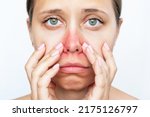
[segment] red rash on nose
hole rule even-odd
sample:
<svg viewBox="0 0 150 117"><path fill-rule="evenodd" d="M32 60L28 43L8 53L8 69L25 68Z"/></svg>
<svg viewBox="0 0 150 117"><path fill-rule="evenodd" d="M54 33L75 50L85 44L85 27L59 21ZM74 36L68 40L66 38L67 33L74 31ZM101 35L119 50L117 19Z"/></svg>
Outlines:
<svg viewBox="0 0 150 117"><path fill-rule="evenodd" d="M63 38L63 42L65 46L66 45L69 46L70 44L73 45L78 45L82 46L83 42L84 44L84 38L79 34L81 33L79 33L75 30L71 30L67 31Z"/></svg>
<svg viewBox="0 0 150 117"><path fill-rule="evenodd" d="M67 38L65 38L69 40L68 41L74 42L75 41L79 41L79 38L76 32L72 31L68 31L67 34Z"/></svg>
<svg viewBox="0 0 150 117"><path fill-rule="evenodd" d="M64 54L65 56L71 53L73 53L78 56L80 56L80 57L84 55L82 51L82 45L84 42L84 40L80 34L79 32L78 34L78 32L74 30L69 30L71 31L67 31L64 36L63 38L63 42L62 42L64 45L64 51L65 53ZM70 51L68 54L67 51ZM78 51L75 50L79 49L78 50ZM64 57L63 55L62 57Z"/></svg>

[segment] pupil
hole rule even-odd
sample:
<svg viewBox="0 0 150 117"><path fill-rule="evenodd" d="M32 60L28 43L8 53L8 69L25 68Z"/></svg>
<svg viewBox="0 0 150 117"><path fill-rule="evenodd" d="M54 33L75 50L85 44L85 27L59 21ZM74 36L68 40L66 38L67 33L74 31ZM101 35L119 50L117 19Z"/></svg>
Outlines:
<svg viewBox="0 0 150 117"><path fill-rule="evenodd" d="M94 26L95 24L96 26L97 20L93 19L92 19L90 20L90 24Z"/></svg>
<svg viewBox="0 0 150 117"><path fill-rule="evenodd" d="M54 25L56 25L58 22L58 20L54 18L50 20L50 23Z"/></svg>

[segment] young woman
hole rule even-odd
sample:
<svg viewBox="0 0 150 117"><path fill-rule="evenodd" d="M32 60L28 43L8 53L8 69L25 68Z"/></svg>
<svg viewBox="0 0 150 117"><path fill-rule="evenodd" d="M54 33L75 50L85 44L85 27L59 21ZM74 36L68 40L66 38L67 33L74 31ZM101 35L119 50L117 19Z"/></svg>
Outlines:
<svg viewBox="0 0 150 117"><path fill-rule="evenodd" d="M80 100L84 99L89 100L93 99L96 100L128 99L137 99L111 86L113 80L115 76L117 69L114 58L112 53L120 28L122 21L120 18L122 0L27 0L27 9L29 16L27 22L31 40L35 50L29 59L25 67L30 84L31 88L31 94L18 99L31 99L35 100L42 99L48 100L63 99L76 99Z"/></svg>

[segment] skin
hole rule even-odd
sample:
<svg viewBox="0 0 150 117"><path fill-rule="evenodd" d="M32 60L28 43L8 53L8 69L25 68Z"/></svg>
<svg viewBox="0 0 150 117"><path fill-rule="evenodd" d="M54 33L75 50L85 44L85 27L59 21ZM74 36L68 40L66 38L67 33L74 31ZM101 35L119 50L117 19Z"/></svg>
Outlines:
<svg viewBox="0 0 150 117"><path fill-rule="evenodd" d="M49 100L58 99L85 99L89 100L93 99L100 100L107 99L136 99L112 87L111 85L116 73L117 69L114 58L112 53L119 31L122 22L121 19L117 25L111 0L37 0L35 4L32 21L28 20L28 27L32 43L35 50L29 59L25 66L28 78L30 83L31 89L31 94L27 96L18 99L51 99ZM61 72L61 68L64 64L70 62L79 63L87 67L85 71L85 68L82 72L74 73L67 73ZM49 18L58 19L57 25L52 25ZM93 19L95 24L91 25L90 19Z"/></svg>

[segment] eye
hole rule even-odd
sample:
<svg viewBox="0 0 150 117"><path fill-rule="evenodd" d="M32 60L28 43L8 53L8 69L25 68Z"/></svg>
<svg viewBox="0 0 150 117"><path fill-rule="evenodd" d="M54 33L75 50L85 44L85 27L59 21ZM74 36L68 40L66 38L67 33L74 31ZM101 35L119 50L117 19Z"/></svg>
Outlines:
<svg viewBox="0 0 150 117"><path fill-rule="evenodd" d="M52 18L54 17L50 18L49 19L45 21L46 25L52 27L57 27L61 25L63 23L57 18Z"/></svg>
<svg viewBox="0 0 150 117"><path fill-rule="evenodd" d="M96 18L93 18L89 19L89 20L85 22L85 26L90 28L95 27L93 28L101 26L103 22L100 20Z"/></svg>

